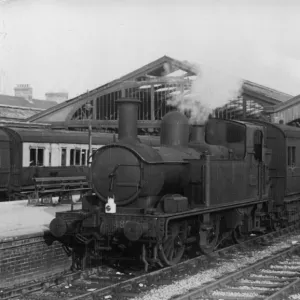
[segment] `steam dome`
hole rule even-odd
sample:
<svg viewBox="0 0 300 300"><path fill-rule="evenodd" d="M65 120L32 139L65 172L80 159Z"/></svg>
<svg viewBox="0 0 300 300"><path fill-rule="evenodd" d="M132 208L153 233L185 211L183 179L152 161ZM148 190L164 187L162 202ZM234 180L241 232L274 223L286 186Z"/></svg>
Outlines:
<svg viewBox="0 0 300 300"><path fill-rule="evenodd" d="M183 114L177 111L173 111L166 114L163 118L161 124L161 146L178 146L187 147L188 143L189 135L189 126L187 117Z"/></svg>

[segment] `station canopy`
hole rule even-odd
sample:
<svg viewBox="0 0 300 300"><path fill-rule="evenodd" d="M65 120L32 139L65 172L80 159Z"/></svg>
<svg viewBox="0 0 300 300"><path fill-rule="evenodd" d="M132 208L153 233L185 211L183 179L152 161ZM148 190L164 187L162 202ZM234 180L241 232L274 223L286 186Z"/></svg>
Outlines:
<svg viewBox="0 0 300 300"><path fill-rule="evenodd" d="M174 105L174 100L187 104L189 100L194 94L193 86L196 81L202 78L198 76L201 66L185 61L176 60L167 56L164 56L134 71L115 80L83 94L37 114L27 119L30 122L43 122L50 123L56 128L86 128L90 125L96 129L112 130L117 128L117 107L114 102L121 97L133 97L141 100L138 117L138 124L139 128L146 131L150 129L155 131L160 125L160 121L165 114L170 110L179 109L178 104ZM292 98L292 96L247 80L243 80L240 94L224 102L222 106L213 107L213 111L216 117L232 119L240 119L245 117L269 119L265 112L265 108L273 106ZM185 114L189 115L188 109Z"/></svg>

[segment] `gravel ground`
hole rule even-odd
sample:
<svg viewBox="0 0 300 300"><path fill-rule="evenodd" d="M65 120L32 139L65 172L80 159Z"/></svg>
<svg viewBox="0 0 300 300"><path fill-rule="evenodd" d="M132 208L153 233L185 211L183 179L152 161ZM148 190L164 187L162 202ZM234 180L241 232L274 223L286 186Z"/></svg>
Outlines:
<svg viewBox="0 0 300 300"><path fill-rule="evenodd" d="M296 242L300 242L300 235L289 237L286 241L282 241L270 246L263 250L243 252L236 252L235 257L231 259L221 260L217 264L217 266L213 269L206 270L193 276L186 275L189 277L181 280L175 281L170 285L166 285L154 288L139 296L132 299L137 300L167 300L177 295L182 295L193 289L201 286L206 283L211 282L216 279L218 279L224 275L238 270L256 262L264 258L267 258L279 251L290 247ZM300 298L289 298L292 299L300 299Z"/></svg>

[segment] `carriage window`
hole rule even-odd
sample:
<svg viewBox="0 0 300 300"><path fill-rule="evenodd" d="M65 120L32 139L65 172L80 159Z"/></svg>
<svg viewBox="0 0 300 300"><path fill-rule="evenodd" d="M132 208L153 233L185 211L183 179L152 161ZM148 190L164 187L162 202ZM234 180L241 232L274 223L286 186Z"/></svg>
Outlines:
<svg viewBox="0 0 300 300"><path fill-rule="evenodd" d="M292 146L288 147L288 166L291 166L295 165L296 161L296 147Z"/></svg>
<svg viewBox="0 0 300 300"><path fill-rule="evenodd" d="M67 152L66 148L62 148L64 149L61 149L61 166L66 166L66 156Z"/></svg>
<svg viewBox="0 0 300 300"><path fill-rule="evenodd" d="M70 152L70 165L80 165L81 163L81 150L79 149L71 149Z"/></svg>
<svg viewBox="0 0 300 300"><path fill-rule="evenodd" d="M80 149L76 149L75 152L75 163L76 165L80 165L80 157L81 159L80 155L81 151Z"/></svg>
<svg viewBox="0 0 300 300"><path fill-rule="evenodd" d="M30 150L30 166L34 166L38 165L35 163L37 162L36 159L36 151L37 153L36 149L32 148Z"/></svg>
<svg viewBox="0 0 300 300"><path fill-rule="evenodd" d="M86 165L86 151L84 148L81 152L81 165Z"/></svg>
<svg viewBox="0 0 300 300"><path fill-rule="evenodd" d="M44 164L44 149L42 148L30 148L30 166L43 166Z"/></svg>
<svg viewBox="0 0 300 300"><path fill-rule="evenodd" d="M71 149L70 152L70 165L74 165L75 151L75 149Z"/></svg>
<svg viewBox="0 0 300 300"><path fill-rule="evenodd" d="M52 153L50 149L49 154L49 166L51 166L52 157Z"/></svg>
<svg viewBox="0 0 300 300"><path fill-rule="evenodd" d="M40 166L44 165L44 149L38 148L37 159L38 166Z"/></svg>

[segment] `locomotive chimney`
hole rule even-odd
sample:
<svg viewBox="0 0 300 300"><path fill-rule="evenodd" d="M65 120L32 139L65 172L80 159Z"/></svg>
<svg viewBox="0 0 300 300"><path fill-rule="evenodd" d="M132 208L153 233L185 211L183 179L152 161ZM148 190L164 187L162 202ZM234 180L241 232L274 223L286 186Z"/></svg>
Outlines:
<svg viewBox="0 0 300 300"><path fill-rule="evenodd" d="M138 107L141 102L140 100L132 98L122 98L116 101L116 102L118 106L119 117L118 124L118 139L121 140L125 140L133 142L137 142L137 127L138 111Z"/></svg>

